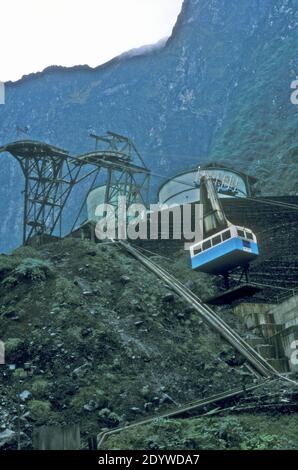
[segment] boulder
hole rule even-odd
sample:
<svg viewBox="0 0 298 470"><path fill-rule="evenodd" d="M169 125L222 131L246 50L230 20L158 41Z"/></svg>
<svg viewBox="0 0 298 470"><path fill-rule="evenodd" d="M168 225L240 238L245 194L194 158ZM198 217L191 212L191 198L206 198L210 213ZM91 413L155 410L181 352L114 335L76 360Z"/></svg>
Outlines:
<svg viewBox="0 0 298 470"><path fill-rule="evenodd" d="M124 285L128 284L130 281L130 280L129 276L125 275L122 275L120 278L120 282Z"/></svg>
<svg viewBox="0 0 298 470"><path fill-rule="evenodd" d="M19 395L19 396L22 401L26 401L31 395L30 391L26 390L22 391Z"/></svg>
<svg viewBox="0 0 298 470"><path fill-rule="evenodd" d="M5 429L4 431L0 433L0 448L4 447L4 446L12 443L15 439L16 434L13 430L9 429Z"/></svg>
<svg viewBox="0 0 298 470"><path fill-rule="evenodd" d="M98 408L98 404L95 400L91 400L83 406L83 408L85 411L92 412L97 410Z"/></svg>
<svg viewBox="0 0 298 470"><path fill-rule="evenodd" d="M73 375L78 378L85 376L89 367L89 365L90 364L86 363L81 366L73 370Z"/></svg>
<svg viewBox="0 0 298 470"><path fill-rule="evenodd" d="M164 295L162 300L163 300L164 303L168 303L168 304L176 302L175 301L175 297L173 293L168 293Z"/></svg>

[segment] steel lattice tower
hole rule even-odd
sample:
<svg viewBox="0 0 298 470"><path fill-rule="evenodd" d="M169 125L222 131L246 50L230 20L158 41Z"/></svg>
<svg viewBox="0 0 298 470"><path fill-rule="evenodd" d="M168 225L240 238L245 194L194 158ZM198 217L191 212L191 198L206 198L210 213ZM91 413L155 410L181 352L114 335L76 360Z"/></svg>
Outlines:
<svg viewBox="0 0 298 470"><path fill-rule="evenodd" d="M0 153L7 152L18 160L25 178L24 199L23 234L23 244L28 243L29 239L35 236L44 234L62 236L62 216L67 202L75 185L93 175L92 181L86 185L84 200L75 218L72 230L78 221L89 194L96 184L99 174L104 172L103 176L106 180L106 186L105 203L110 204L115 204L115 193L126 195L127 205L137 202L143 203L147 207L150 178L150 171L146 166L136 148L130 139L110 132L103 137L91 135L96 139L96 150L78 157L74 157L64 150L45 143L28 140L14 142L0 148Z"/></svg>

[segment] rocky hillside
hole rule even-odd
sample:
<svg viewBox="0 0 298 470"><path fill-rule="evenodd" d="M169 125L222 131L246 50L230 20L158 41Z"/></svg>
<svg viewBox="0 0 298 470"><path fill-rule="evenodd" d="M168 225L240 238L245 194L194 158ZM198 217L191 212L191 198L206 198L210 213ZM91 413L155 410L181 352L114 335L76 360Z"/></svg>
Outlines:
<svg viewBox="0 0 298 470"><path fill-rule="evenodd" d="M252 384L255 378L235 351L205 325L195 312L135 260L111 245L98 245L69 239L62 242L46 245L39 250L28 247L18 249L10 256L0 256L0 337L6 345L6 365L0 367L0 447L15 447L17 438L18 410L21 417L21 445L25 448L31 447L33 430L44 424L81 424L83 446L87 446L87 438L106 428L110 428L167 410L174 406L244 384ZM208 276L190 273L185 252L176 255L173 267L177 276L199 295L210 295L214 288ZM227 310L220 312L237 328L235 317ZM168 260L160 258L160 262L169 268Z"/></svg>
<svg viewBox="0 0 298 470"><path fill-rule="evenodd" d="M165 175L187 166L208 160L220 160L245 170L261 178L261 188L264 193L295 193L297 189L297 154L296 131L298 116L298 107L290 102L291 84L298 72L297 45L298 8L296 0L185 0L172 36L166 44L142 54L121 56L106 64L93 70L86 66L69 69L50 67L41 73L25 77L17 83L8 83L6 87L6 104L0 107L0 144L17 139L16 127L29 127L29 138L43 140L65 148L76 154L88 149L93 145L88 136L91 130L102 134L108 129L128 135L134 140L151 168ZM0 190L1 250L15 247L20 239L22 178L17 163L1 154ZM155 189L160 181L154 180Z"/></svg>
<svg viewBox="0 0 298 470"><path fill-rule="evenodd" d="M31 448L33 432L43 425L80 425L83 448L87 447L88 438L104 431L170 410L178 405L210 396L232 388L253 385L257 379L247 367L244 359L206 325L202 321L198 314L134 259L111 244L96 244L66 238L64 241L45 245L40 249L29 247L20 248L8 256L0 255L0 337L6 345L6 366L0 366L0 449L16 448L19 436L21 448ZM154 421L151 426L109 439L104 446L111 448L268 448L295 448L294 423L297 414L281 416L275 402L284 408L297 399L288 385L278 384L259 389L255 399L246 397L241 404L249 415L243 419L233 415L222 418L195 422L179 421L168 423L163 420ZM158 254L158 262L166 268L175 272L176 276L199 296L211 295L216 287L210 276L190 271L187 255L182 250L177 252L172 262ZM218 313L245 337L245 332L229 308L218 308ZM255 435L254 418L262 423L259 434ZM262 421L260 413L266 411Z"/></svg>

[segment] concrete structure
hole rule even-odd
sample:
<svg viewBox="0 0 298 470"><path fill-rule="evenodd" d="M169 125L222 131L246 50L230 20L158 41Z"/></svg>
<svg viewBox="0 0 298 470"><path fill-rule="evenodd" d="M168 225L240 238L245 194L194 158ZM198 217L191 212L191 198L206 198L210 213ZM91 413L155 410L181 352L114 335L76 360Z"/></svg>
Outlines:
<svg viewBox="0 0 298 470"><path fill-rule="evenodd" d="M201 175L210 175L215 181L220 197L226 198L235 196L244 198L252 195L253 186L258 180L245 174L221 165L213 164L200 167ZM163 183L158 192L158 199L160 204L184 204L199 201L199 187L197 187L197 179L198 167L181 172Z"/></svg>
<svg viewBox="0 0 298 470"><path fill-rule="evenodd" d="M282 323L286 329L292 326L298 326L298 294L286 300L280 305L278 305L271 307L270 312L273 316L276 323Z"/></svg>
<svg viewBox="0 0 298 470"><path fill-rule="evenodd" d="M89 194L87 198L87 208L88 220L96 222L96 221L100 218L96 216L96 209L99 205L104 204L105 200L106 190L106 185L104 185L96 188L92 190ZM115 204L118 198L118 193L117 191L113 197L113 201Z"/></svg>
<svg viewBox="0 0 298 470"><path fill-rule="evenodd" d="M81 446L80 431L80 427L77 425L71 425L63 427L55 426L44 426L35 430L33 437L33 445L35 450L80 450Z"/></svg>
<svg viewBox="0 0 298 470"><path fill-rule="evenodd" d="M283 329L272 338L274 341L277 348L285 354L289 361L290 370L298 372L298 362L296 365L295 352L298 348L298 295L294 296L285 301L280 305L275 306L270 309L270 312L273 317L276 324L283 324ZM297 353L296 358L298 357Z"/></svg>
<svg viewBox="0 0 298 470"><path fill-rule="evenodd" d="M296 363L298 344L298 296L294 296L277 305L271 304L263 304L243 303L234 308L236 314L241 316L249 332L248 336L248 340L254 348L268 359L279 371L289 371L298 372L298 363Z"/></svg>
<svg viewBox="0 0 298 470"><path fill-rule="evenodd" d="M87 198L87 207L88 221L96 222L101 218L96 215L96 208L100 205L105 203L107 188L105 184L96 188L92 190L89 194ZM118 205L118 198L122 196L128 197L125 186L123 185L118 185L118 187L114 187L112 188L110 201L108 203L114 207ZM138 188L131 186L132 196L130 196L130 200L131 204L141 204L141 197L138 191Z"/></svg>

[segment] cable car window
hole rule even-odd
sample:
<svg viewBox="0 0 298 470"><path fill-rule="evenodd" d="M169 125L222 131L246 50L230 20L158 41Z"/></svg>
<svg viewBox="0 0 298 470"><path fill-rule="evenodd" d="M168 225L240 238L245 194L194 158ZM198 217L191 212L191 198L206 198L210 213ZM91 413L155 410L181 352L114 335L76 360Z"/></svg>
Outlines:
<svg viewBox="0 0 298 470"><path fill-rule="evenodd" d="M238 229L237 231L238 235L239 236L243 238L245 238L245 234L243 230Z"/></svg>
<svg viewBox="0 0 298 470"><path fill-rule="evenodd" d="M223 241L227 240L231 238L231 234L230 230L227 231L222 234Z"/></svg>
<svg viewBox="0 0 298 470"><path fill-rule="evenodd" d="M221 236L219 235L215 237L212 239L212 244L213 246L217 245L221 243Z"/></svg>
<svg viewBox="0 0 298 470"><path fill-rule="evenodd" d="M200 247L198 247L193 250L194 256L202 252L202 248Z"/></svg>
<svg viewBox="0 0 298 470"><path fill-rule="evenodd" d="M249 242L245 240L243 240L243 246L246 248L251 248L251 246L250 242Z"/></svg>
<svg viewBox="0 0 298 470"><path fill-rule="evenodd" d="M253 234L248 232L246 232L246 238L250 240L253 240Z"/></svg>
<svg viewBox="0 0 298 470"><path fill-rule="evenodd" d="M207 250L207 249L211 248L211 240L209 240L203 243L203 250Z"/></svg>

